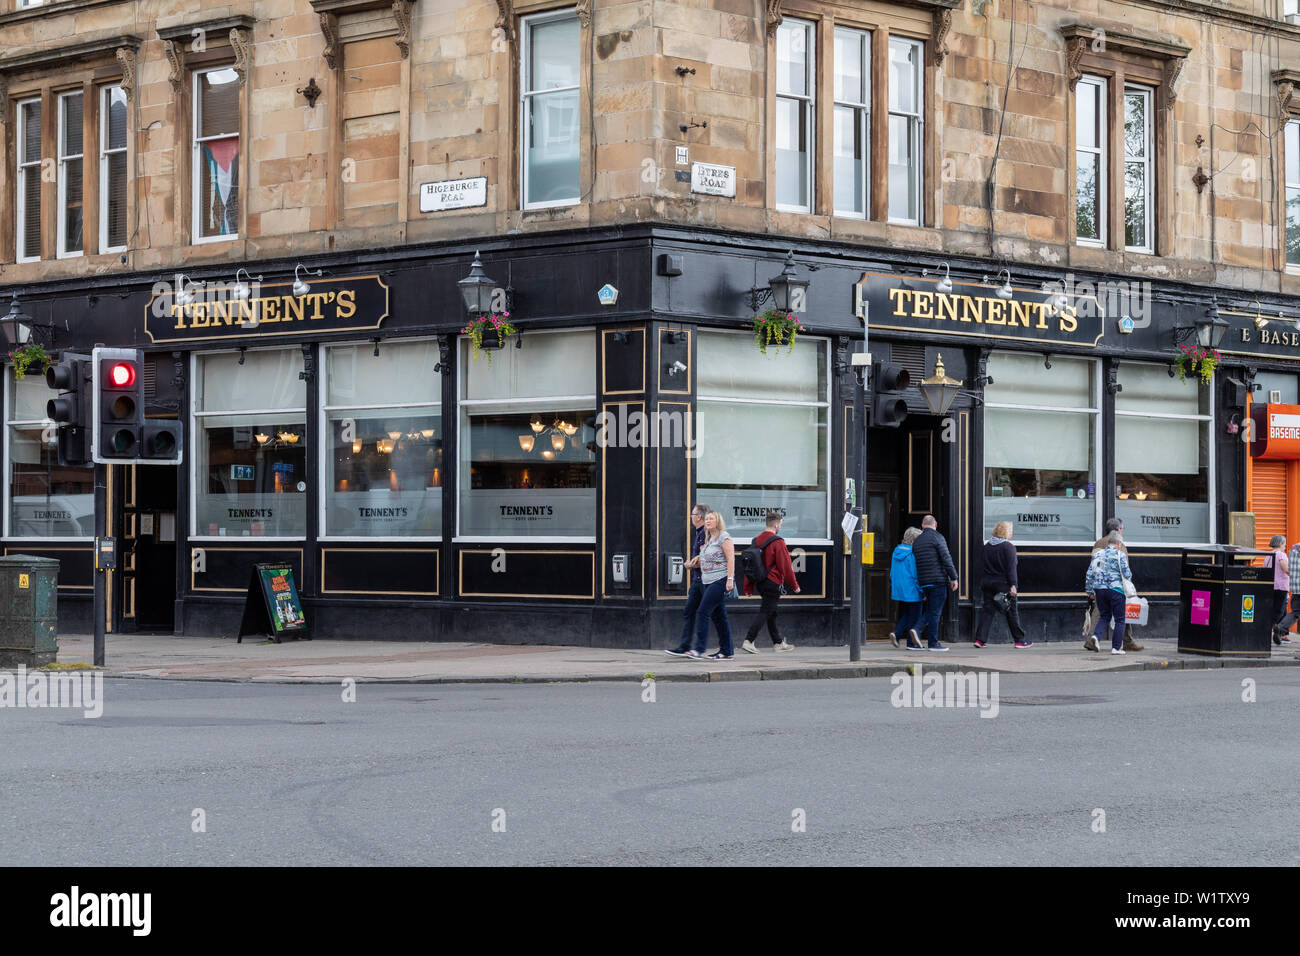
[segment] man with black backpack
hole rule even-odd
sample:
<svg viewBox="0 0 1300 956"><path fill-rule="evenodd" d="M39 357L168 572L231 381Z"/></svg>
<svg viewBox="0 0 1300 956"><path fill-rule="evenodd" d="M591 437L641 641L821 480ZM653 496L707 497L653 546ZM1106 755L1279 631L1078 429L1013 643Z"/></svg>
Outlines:
<svg viewBox="0 0 1300 956"><path fill-rule="evenodd" d="M783 516L777 512L768 512L765 520L766 530L754 538L749 547L741 554L741 565L744 578L743 587L745 595L759 594L762 600L759 617L752 623L740 649L753 654L758 654L754 641L765 620L776 651L792 650L793 646L780 637L776 622L777 605L784 588L791 588L795 594L801 592L786 544L779 534Z"/></svg>

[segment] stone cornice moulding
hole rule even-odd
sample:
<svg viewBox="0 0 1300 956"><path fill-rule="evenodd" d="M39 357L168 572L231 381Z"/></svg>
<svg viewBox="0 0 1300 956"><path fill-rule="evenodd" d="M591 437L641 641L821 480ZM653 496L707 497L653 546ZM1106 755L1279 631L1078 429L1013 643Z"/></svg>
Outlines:
<svg viewBox="0 0 1300 956"><path fill-rule="evenodd" d="M938 65L947 53L946 38L951 25L952 11L963 6L966 0L902 0L900 5L931 10L935 13L934 29L932 35L932 41L937 48L941 46L942 54L937 49L930 53L931 61ZM765 0L766 8L766 31L768 36L773 36L778 26L783 22L784 14L782 8L784 0ZM947 11L947 16L941 16L943 11Z"/></svg>
<svg viewBox="0 0 1300 956"><path fill-rule="evenodd" d="M1295 91L1300 85L1300 69L1288 69L1274 71L1271 75L1272 81L1276 84L1280 119L1280 124L1283 126L1294 118L1291 114L1293 110L1300 111L1300 100L1295 98Z"/></svg>
<svg viewBox="0 0 1300 956"><path fill-rule="evenodd" d="M1074 91L1082 75L1081 62L1093 43L1102 43L1105 52L1113 51L1160 60L1165 62L1166 91L1171 102L1176 98L1174 85L1192 48L1177 41L1127 27L1119 27L1103 20L1086 23L1073 23L1061 26L1059 31L1065 41L1067 74L1070 90Z"/></svg>
<svg viewBox="0 0 1300 956"><path fill-rule="evenodd" d="M256 21L252 16L244 15L174 23L168 26L157 26L156 33L163 41L178 42L192 41L195 31L201 31L209 38L219 37L237 29L251 32Z"/></svg>
<svg viewBox="0 0 1300 956"><path fill-rule="evenodd" d="M391 11L398 32L394 39L403 59L409 59L412 20L415 0L310 0L312 9L320 16L321 29L326 41L325 59L332 70L337 68L339 44L337 21L339 15L364 11L387 9ZM332 21L327 21L327 15L334 17Z"/></svg>
<svg viewBox="0 0 1300 956"><path fill-rule="evenodd" d="M100 58L114 58L120 48L136 52L143 41L140 37L132 35L116 35L72 44L47 46L36 51L0 57L0 73L8 74Z"/></svg>
<svg viewBox="0 0 1300 956"><path fill-rule="evenodd" d="M70 16L82 10L112 3L120 3L122 0L55 0L38 6L24 7L0 14L0 27L11 24L41 17L52 17L66 14Z"/></svg>

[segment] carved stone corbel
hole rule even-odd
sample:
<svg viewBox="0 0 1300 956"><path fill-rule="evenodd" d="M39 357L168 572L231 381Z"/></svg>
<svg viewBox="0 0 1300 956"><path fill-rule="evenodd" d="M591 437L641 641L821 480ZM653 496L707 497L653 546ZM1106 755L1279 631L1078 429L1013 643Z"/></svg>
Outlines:
<svg viewBox="0 0 1300 956"><path fill-rule="evenodd" d="M513 21L513 0L496 0L499 14L494 26L502 31L502 37L509 42L513 37L512 25Z"/></svg>
<svg viewBox="0 0 1300 956"><path fill-rule="evenodd" d="M0 125L5 125L7 121L9 105L9 99L8 80L5 75L0 74Z"/></svg>
<svg viewBox="0 0 1300 956"><path fill-rule="evenodd" d="M325 40L325 47L322 54L330 70L338 69L339 36L337 18L334 13L319 13L319 25Z"/></svg>
<svg viewBox="0 0 1300 956"><path fill-rule="evenodd" d="M766 31L769 36L774 35L778 26L783 22L783 14L781 9L783 0L766 0Z"/></svg>
<svg viewBox="0 0 1300 956"><path fill-rule="evenodd" d="M413 0L393 0L392 11L398 28L398 32L394 40L399 49L402 59L409 59L410 47L410 37Z"/></svg>
<svg viewBox="0 0 1300 956"><path fill-rule="evenodd" d="M121 85L128 103L132 102L136 84L136 51L124 47L116 50L116 57L121 65L123 72Z"/></svg>
<svg viewBox="0 0 1300 956"><path fill-rule="evenodd" d="M1288 115L1290 104L1294 94L1295 85L1293 81L1285 79L1277 83L1278 89L1277 93L1278 97L1279 112L1282 114L1282 121L1284 125L1290 118Z"/></svg>
<svg viewBox="0 0 1300 956"><path fill-rule="evenodd" d="M164 44L165 53L170 64L169 81L175 95L179 95L182 91L184 71L184 50L179 40L167 40Z"/></svg>
<svg viewBox="0 0 1300 956"><path fill-rule="evenodd" d="M931 63L936 67L941 66L948 52L947 39L952 26L953 12L952 8L937 8L933 14L931 53Z"/></svg>
<svg viewBox="0 0 1300 956"><path fill-rule="evenodd" d="M1177 101L1177 85L1186 64L1185 58L1171 58L1165 62L1165 85L1167 102L1171 104Z"/></svg>
<svg viewBox="0 0 1300 956"><path fill-rule="evenodd" d="M1078 82L1082 75L1080 63L1088 45L1088 38L1080 35L1067 40L1066 53L1066 59L1067 73L1070 92L1075 91Z"/></svg>
<svg viewBox="0 0 1300 956"><path fill-rule="evenodd" d="M249 43L250 39L249 31L238 28L234 28L230 30L229 39L234 55L234 62L233 67L238 75L240 85L245 84L251 65L250 48Z"/></svg>
<svg viewBox="0 0 1300 956"><path fill-rule="evenodd" d="M591 20L590 0L578 0L575 11L582 27L585 28L590 26Z"/></svg>

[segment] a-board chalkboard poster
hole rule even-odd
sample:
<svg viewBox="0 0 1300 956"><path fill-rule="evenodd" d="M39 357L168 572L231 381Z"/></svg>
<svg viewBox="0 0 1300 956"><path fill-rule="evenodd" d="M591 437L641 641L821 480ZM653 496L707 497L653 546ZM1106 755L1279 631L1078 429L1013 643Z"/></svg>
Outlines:
<svg viewBox="0 0 1300 956"><path fill-rule="evenodd" d="M267 635L278 643L285 637L310 639L295 583L292 567L278 564L256 564L252 571L237 643L242 642L242 636Z"/></svg>

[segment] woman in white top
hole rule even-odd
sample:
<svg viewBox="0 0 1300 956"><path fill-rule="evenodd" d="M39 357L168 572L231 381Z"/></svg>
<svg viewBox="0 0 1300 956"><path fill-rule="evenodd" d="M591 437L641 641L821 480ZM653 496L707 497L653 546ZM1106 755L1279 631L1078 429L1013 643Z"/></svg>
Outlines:
<svg viewBox="0 0 1300 956"><path fill-rule="evenodd" d="M697 630L695 646L686 656L702 657L707 644L710 619L719 632L719 651L707 657L716 660L732 660L734 655L730 626L726 611L726 600L735 593L735 552L734 541L725 529L725 523L720 513L711 510L705 517L705 542L697 559L704 589L697 617Z"/></svg>

